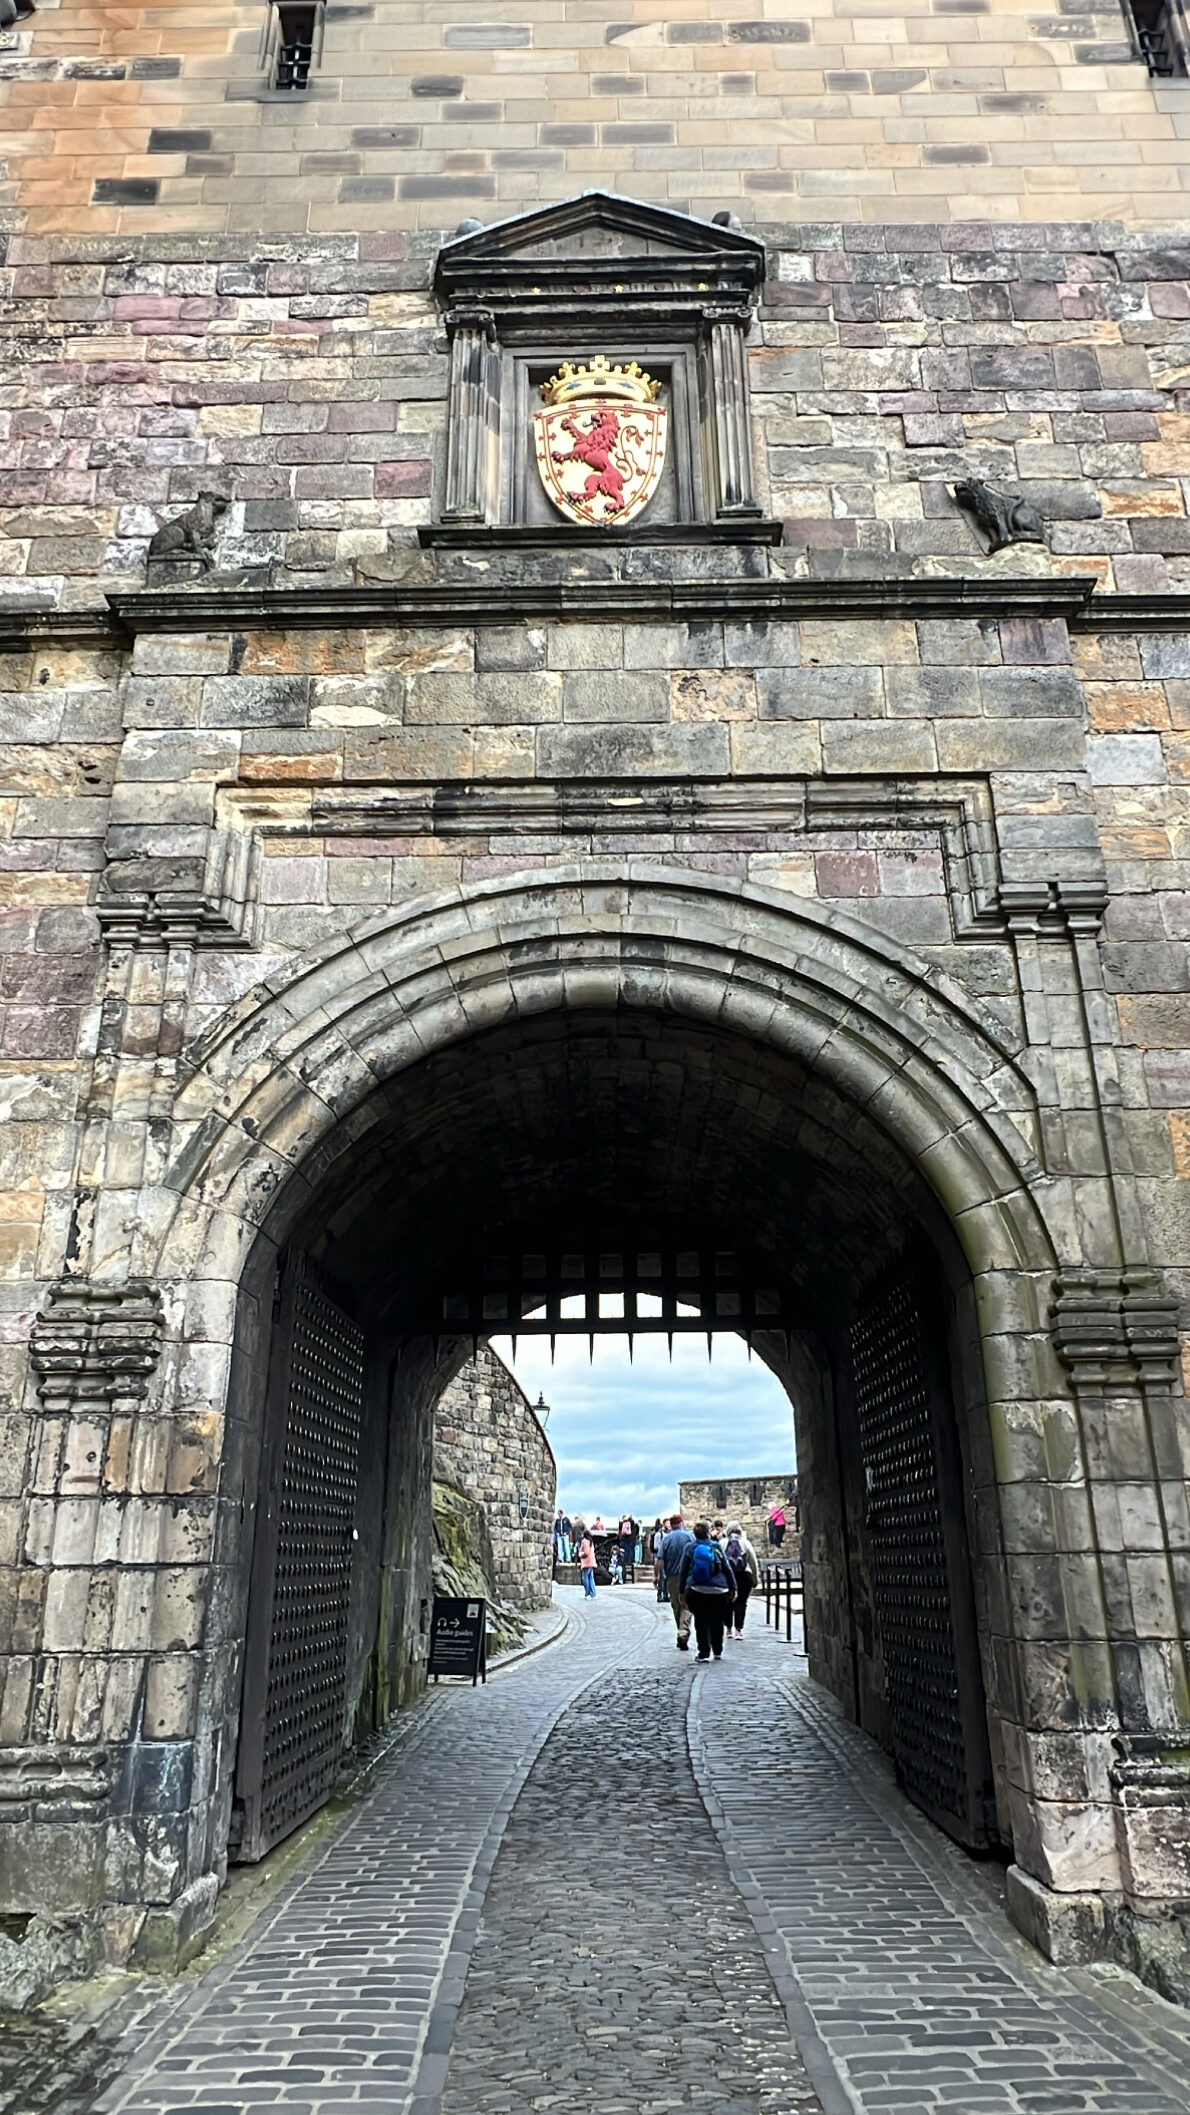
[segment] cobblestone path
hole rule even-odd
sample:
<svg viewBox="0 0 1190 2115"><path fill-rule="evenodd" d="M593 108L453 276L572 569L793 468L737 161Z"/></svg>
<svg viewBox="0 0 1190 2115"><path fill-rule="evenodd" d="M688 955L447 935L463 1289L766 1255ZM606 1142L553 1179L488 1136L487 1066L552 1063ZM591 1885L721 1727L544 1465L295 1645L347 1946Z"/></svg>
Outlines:
<svg viewBox="0 0 1190 2115"><path fill-rule="evenodd" d="M493 1677L485 1688L455 1687L440 1691L413 1736L381 1771L375 1788L315 1865L289 1887L237 1952L172 2009L117 2086L98 2103L100 2110L155 2115L191 2108L205 2115L245 2115L261 2106L296 2115L354 2115L380 2107L389 2115L407 2107L420 2057L423 2086L435 2077L435 2050L426 2044L432 2003L458 1995L492 1860L523 1777L559 1714L585 1685L657 1631L651 1602L627 1594L601 1596L590 1614L576 1608L567 1641Z"/></svg>
<svg viewBox="0 0 1190 2115"><path fill-rule="evenodd" d="M51 2076L20 2115L254 2115L257 2108L297 2115L516 2115L623 2103L639 2115L818 2115L1190 2115L1190 2020L1118 1973L1049 1968L1012 1933L967 1861L903 1802L881 1757L799 1673L803 1664L754 1609L750 1637L702 1670L674 1651L672 1619L645 1593L566 1594L573 1626L563 1641L494 1677L487 1689L442 1691L364 1798L223 1960L154 1995L116 2050L120 2076L104 2093L81 2045L58 2086Z"/></svg>
<svg viewBox="0 0 1190 2115"><path fill-rule="evenodd" d="M667 1613L663 1663L622 1672L589 1687L553 1733L517 1802L494 1867L453 2044L442 2115L505 2115L602 2105L606 2098L658 2115L693 2109L709 2115L821 2115L821 2105L802 2067L745 1907L734 1887L694 1780L686 1740L686 1691Z"/></svg>
<svg viewBox="0 0 1190 2115"><path fill-rule="evenodd" d="M783 1945L795 1988L850 2097L841 2104L875 2115L1081 2115L1183 2115L1190 2106L1190 2021L1122 1977L1063 1974L1024 1946L984 1901L965 1858L900 1799L883 1759L812 1686L775 1665L773 1651L747 1649L700 1677L691 1703L691 1735L696 1767L735 1874L761 1925ZM764 1762L739 1761L739 1725L767 1729ZM1102 1997L1118 1983L1133 2022L1114 2017Z"/></svg>

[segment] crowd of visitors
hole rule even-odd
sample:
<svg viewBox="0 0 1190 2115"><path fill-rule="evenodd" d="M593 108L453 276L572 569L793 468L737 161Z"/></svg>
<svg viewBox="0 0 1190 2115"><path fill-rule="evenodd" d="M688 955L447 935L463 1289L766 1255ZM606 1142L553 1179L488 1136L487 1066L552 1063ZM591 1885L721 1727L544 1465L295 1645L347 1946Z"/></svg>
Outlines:
<svg viewBox="0 0 1190 2115"><path fill-rule="evenodd" d="M692 1531L686 1527L680 1512L670 1517L668 1530L655 1529L655 1574L659 1600L669 1599L675 1616L678 1650L688 1650L692 1623L699 1661L721 1658L725 1637L742 1640L748 1600L761 1575L757 1553L738 1522L696 1520Z"/></svg>
<svg viewBox="0 0 1190 2115"><path fill-rule="evenodd" d="M572 1518L559 1509L553 1531L555 1558L558 1563L578 1565L585 1596L595 1598L598 1582L618 1584L633 1575L645 1545L652 1562L657 1601L671 1604L676 1622L678 1650L688 1650L693 1626L699 1661L721 1658L725 1638L743 1639L748 1599L761 1578L757 1552L738 1521L698 1521L688 1530L680 1513L673 1514L666 1525L659 1517L646 1535L631 1514L622 1515L617 1530L610 1530L598 1514L588 1527L581 1517Z"/></svg>

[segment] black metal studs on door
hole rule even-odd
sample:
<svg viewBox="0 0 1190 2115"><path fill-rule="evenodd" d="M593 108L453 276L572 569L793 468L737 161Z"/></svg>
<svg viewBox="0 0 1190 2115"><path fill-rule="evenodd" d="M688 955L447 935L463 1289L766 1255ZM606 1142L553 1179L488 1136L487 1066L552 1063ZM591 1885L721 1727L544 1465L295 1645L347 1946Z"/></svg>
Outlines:
<svg viewBox="0 0 1190 2115"><path fill-rule="evenodd" d="M364 1392L364 1335L354 1321L325 1294L300 1259L287 1274L273 1347L276 1375L263 1468L239 1771L240 1858L257 1858L323 1804L334 1783L343 1749L347 1637Z"/></svg>
<svg viewBox="0 0 1190 2115"><path fill-rule="evenodd" d="M967 1614L970 1596L957 1451L941 1447L920 1306L913 1282L900 1277L861 1311L851 1330L851 1348L866 1496L873 1593L881 1637L893 1753L902 1783L916 1802L972 1847L989 1841L986 1808L986 1730L974 1627ZM956 1603L962 1640L956 1643ZM948 1532L943 1507L952 1515Z"/></svg>

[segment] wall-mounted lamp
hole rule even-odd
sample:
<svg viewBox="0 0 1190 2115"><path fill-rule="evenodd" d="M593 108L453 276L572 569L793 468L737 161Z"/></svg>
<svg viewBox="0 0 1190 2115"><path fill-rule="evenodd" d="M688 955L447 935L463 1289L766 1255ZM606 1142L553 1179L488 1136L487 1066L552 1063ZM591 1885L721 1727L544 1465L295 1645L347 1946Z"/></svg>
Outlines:
<svg viewBox="0 0 1190 2115"><path fill-rule="evenodd" d="M535 1412L539 1422L543 1429L547 1427L551 1408L545 1401L543 1392L539 1392L539 1397Z"/></svg>
<svg viewBox="0 0 1190 2115"><path fill-rule="evenodd" d="M527 1485L522 1485L518 1492L518 1510L522 1521L527 1520L530 1510L530 1493Z"/></svg>

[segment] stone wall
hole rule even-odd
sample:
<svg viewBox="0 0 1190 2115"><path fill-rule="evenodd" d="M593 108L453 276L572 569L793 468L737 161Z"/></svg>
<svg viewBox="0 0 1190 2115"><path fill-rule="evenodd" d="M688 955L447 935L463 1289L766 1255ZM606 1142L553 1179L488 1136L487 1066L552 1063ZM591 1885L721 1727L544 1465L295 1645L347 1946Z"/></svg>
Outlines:
<svg viewBox="0 0 1190 2115"><path fill-rule="evenodd" d="M0 673L8 732L0 810L2 1450L4 1890L15 1908L103 1903L116 1952L152 1905L180 1933L207 1914L226 1850L262 1401L274 1267L295 1234L366 1325L390 1445L384 1508L372 1502L350 1640L359 1719L413 1693L423 1676L430 1420L447 1317L415 1308L424 1258L446 1272L484 1224L526 1228L578 1198L640 1220L670 1201L703 1229L761 1230L823 1351L817 1430L801 1445L808 1554L863 1502L846 1478L832 1488L830 1377L851 1301L916 1226L941 1262L1001 1809L1042 1925L1070 1901L1085 1933L1109 1900L1141 1913L1190 1893L1185 1802L1159 1757L1185 1747L1186 1429L1174 1321L1188 1294L1190 982L1186 791L1190 711L1190 526L1185 388L1190 250L1084 222L769 228L766 279L746 344L759 516L671 521L602 543L481 520L466 549L443 530L448 347L431 285L438 236L362 226L301 240L214 228L164 199L63 226L53 205L8 251ZM142 588L149 535L204 488L227 498L209 572ZM952 492L971 471L1038 508L1048 537L991 555ZM850 1618L824 1569L806 1609L830 1634L814 1661L846 1694ZM14 83L12 109L79 115L115 89L87 77ZM745 339L740 305L697 319L698 353ZM663 277L690 225L652 227L648 271ZM120 91L183 75L132 69Z"/></svg>
<svg viewBox="0 0 1190 2115"><path fill-rule="evenodd" d="M1187 142L1182 83L1150 81L1116 4L1005 0L884 0L694 0L494 0L456 20L447 9L392 0L327 6L321 52L304 95L273 92L262 59L266 8L226 4L120 11L43 3L0 52L9 108L0 141L8 159L0 199L18 206L37 236L86 223L94 232L314 232L442 225L453 211L497 218L601 182L642 198L709 215L725 206L752 220L812 221L830 213L868 222L962 219L1177 221L1184 212Z"/></svg>
<svg viewBox="0 0 1190 2115"><path fill-rule="evenodd" d="M494 1581L501 1597L522 1610L546 1607L551 1600L553 1563L552 1526L555 1511L556 1463L540 1418L509 1370L492 1347L481 1344L477 1357L464 1364L439 1397L434 1414L434 1476L482 1504L491 1546ZM520 1493L528 1494L528 1514L521 1517Z"/></svg>
<svg viewBox="0 0 1190 2115"><path fill-rule="evenodd" d="M680 1485L680 1507L689 1526L698 1518L739 1521L762 1563L771 1556L768 1532L769 1509L779 1502L787 1513L786 1531L780 1554L784 1557L799 1554L801 1546L797 1475L757 1478L740 1477L703 1481L683 1481Z"/></svg>
<svg viewBox="0 0 1190 2115"><path fill-rule="evenodd" d="M790 577L1052 576L1140 594L1190 585L1183 351L1190 317L1190 248L1087 223L763 229L769 276L748 346L759 503L784 526L779 572ZM147 541L159 522L209 488L230 501L215 545L222 585L430 584L445 561L430 563L417 534L442 509L448 362L430 286L440 236L342 234L312 246L59 232L9 240L6 288L16 305L0 318L7 378L0 411L0 587L32 608L96 606L99 588L142 586ZM232 671L220 640L181 667L144 639L126 700L131 731L225 729L228 672L241 683L234 726L253 755L276 731L300 726L325 772L360 776L388 736L393 768L524 770L531 739L557 769L581 738L549 731L556 723L599 723L598 666L623 667L622 704L631 725L683 727L742 768L843 768L862 735L849 728L881 717L905 726L888 731L901 751L968 769L982 664L964 634L936 633L927 666L966 666L971 676L940 709L935 694L949 679L850 678L841 688L824 671L834 633L811 636L796 685L783 704L777 658L757 669L746 632L732 635L730 684L690 650L665 665L648 631L635 635L628 659L586 666L536 625L517 649L522 703L476 710L453 679L473 666L467 640L450 631L364 644L334 620L335 648L277 636L266 622L232 627L247 634ZM73 640L6 677L22 700L24 743L55 745L57 779L47 790L76 804L56 834L78 847L114 765L117 634ZM988 558L983 537L953 503L955 480L975 474L1038 505L1052 549L1019 544ZM1126 684L1096 733L1147 731L1145 685L1170 674L1169 649L1090 663L1087 679ZM473 705L505 693L511 645L494 638ZM823 745L793 738L792 719L814 721L815 683L833 690ZM914 662L913 641L890 634L886 658ZM1061 764L1059 728L1040 757Z"/></svg>

